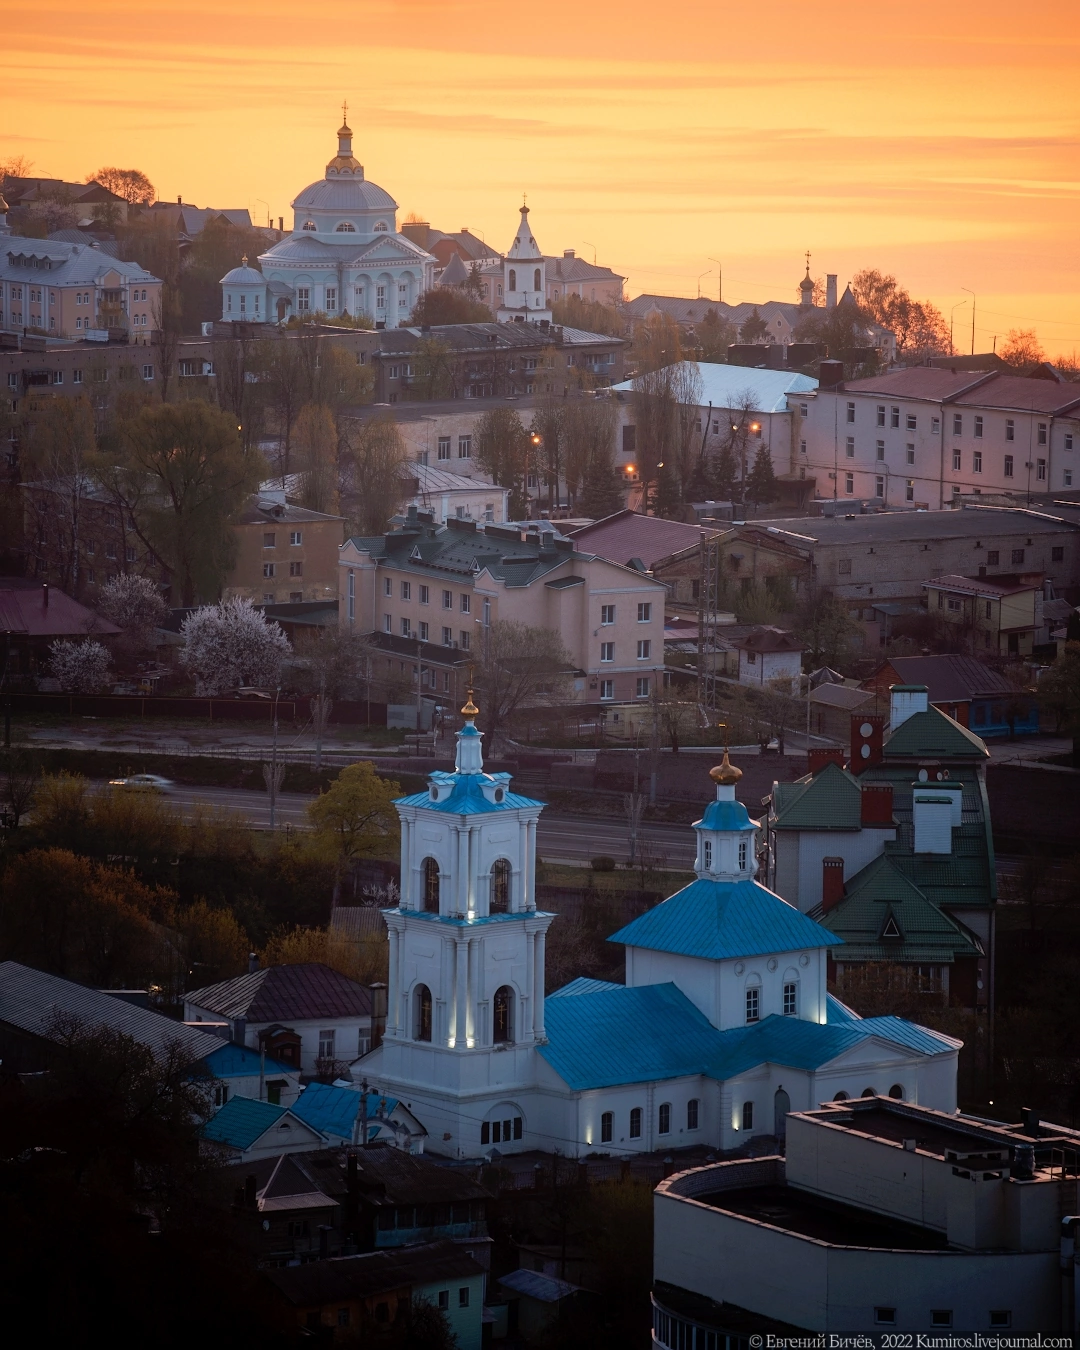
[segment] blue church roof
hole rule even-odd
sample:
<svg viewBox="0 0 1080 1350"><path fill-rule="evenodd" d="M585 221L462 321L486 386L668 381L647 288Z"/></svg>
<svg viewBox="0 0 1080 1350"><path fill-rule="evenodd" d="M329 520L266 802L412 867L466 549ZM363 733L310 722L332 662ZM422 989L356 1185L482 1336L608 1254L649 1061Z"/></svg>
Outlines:
<svg viewBox="0 0 1080 1350"><path fill-rule="evenodd" d="M353 1128L361 1108L361 1094L358 1090L313 1082L308 1084L290 1109L293 1114L318 1131L346 1139L352 1139ZM382 1098L378 1093L368 1093L366 1119L373 1119ZM396 1099L386 1099L386 1114L390 1114L397 1105Z"/></svg>
<svg viewBox="0 0 1080 1350"><path fill-rule="evenodd" d="M433 801L429 792L416 793L396 800L395 805L402 806L420 807L428 810L453 814L467 814L490 813L526 808L541 808L546 804L508 791L501 803L491 802L482 792L482 783L491 784L494 780L490 774L443 774L438 777L444 782L453 780L453 788L449 795L441 801Z"/></svg>
<svg viewBox="0 0 1080 1350"><path fill-rule="evenodd" d="M740 832L751 831L758 828L750 819L745 806L736 800L714 800L708 804L700 821L693 825L694 829L714 831Z"/></svg>
<svg viewBox="0 0 1080 1350"><path fill-rule="evenodd" d="M719 960L839 945L842 940L754 880L720 881L698 879L612 935L608 941L705 959Z"/></svg>
<svg viewBox="0 0 1080 1350"><path fill-rule="evenodd" d="M894 1017L861 1019L833 999L838 1020L823 1025L807 1020L773 1015L753 1025L719 1032L673 983L631 988L578 979L545 1000L545 1017L548 1041L538 1051L571 1089L578 1091L702 1074L721 1081L768 1062L808 1071L817 1070L862 1041L874 1036L925 1055L949 1053L961 1045L954 1039Z"/></svg>

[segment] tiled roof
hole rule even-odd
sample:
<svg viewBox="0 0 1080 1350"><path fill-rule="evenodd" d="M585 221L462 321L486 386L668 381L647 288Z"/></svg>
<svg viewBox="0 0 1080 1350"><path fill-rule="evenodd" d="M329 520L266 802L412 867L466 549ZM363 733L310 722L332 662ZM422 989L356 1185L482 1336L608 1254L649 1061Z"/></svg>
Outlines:
<svg viewBox="0 0 1080 1350"><path fill-rule="evenodd" d="M885 759L910 758L954 758L983 760L989 758L985 743L975 734L935 707L930 707L927 711L915 713L904 721L889 737L884 746Z"/></svg>
<svg viewBox="0 0 1080 1350"><path fill-rule="evenodd" d="M774 829L858 830L861 826L861 789L858 781L848 770L830 762L812 776L807 776L793 783L777 783L774 788Z"/></svg>
<svg viewBox="0 0 1080 1350"><path fill-rule="evenodd" d="M185 994L185 1001L225 1017L242 1018L253 1023L364 1016L371 1013L371 995L368 989L320 962L269 967Z"/></svg>
<svg viewBox="0 0 1080 1350"><path fill-rule="evenodd" d="M463 1247L449 1240L439 1242L391 1248L368 1253L311 1262L305 1265L268 1269L263 1273L289 1302L298 1307L314 1307L346 1300L362 1299L405 1286L426 1285L482 1276L485 1270Z"/></svg>
<svg viewBox="0 0 1080 1350"><path fill-rule="evenodd" d="M1012 687L1004 676L975 658L959 654L891 658L885 665L892 669L903 683L926 685L930 703L964 701L981 694L999 694L1011 691Z"/></svg>
<svg viewBox="0 0 1080 1350"><path fill-rule="evenodd" d="M549 1042L538 1051L572 1090L581 1091L625 1084L665 1080L699 1074L723 1081L767 1062L813 1071L872 1036L929 1055L954 1052L961 1043L898 1018L860 1019L842 1005L831 1006L827 1025L790 1017L771 1016L752 1026L719 1032L673 983L629 988L619 987L568 996L560 991L545 1000L545 1022Z"/></svg>
<svg viewBox="0 0 1080 1350"><path fill-rule="evenodd" d="M217 1036L182 1024L153 1011L90 988L10 960L0 963L0 1021L47 1040L53 1039L52 1024L57 1015L76 1019L88 1028L106 1027L129 1037L148 1048L157 1056L163 1056L178 1045L195 1063L222 1049L222 1040Z"/></svg>
<svg viewBox="0 0 1080 1350"><path fill-rule="evenodd" d="M24 578L0 577L0 630L19 636L50 638L83 638L87 636L113 636L121 631L118 627L76 601L57 588L49 586L47 594L42 584Z"/></svg>
<svg viewBox="0 0 1080 1350"><path fill-rule="evenodd" d="M791 905L755 881L726 882L698 879L613 934L608 941L710 960L720 960L838 945L840 940Z"/></svg>
<svg viewBox="0 0 1080 1350"><path fill-rule="evenodd" d="M836 907L821 918L821 924L845 941L843 960L951 963L957 955L977 955L982 951L975 939L944 911L929 900L895 863L891 855L886 854L872 861L847 883L844 897ZM890 918L900 934L900 938L882 938Z"/></svg>
<svg viewBox="0 0 1080 1350"><path fill-rule="evenodd" d="M619 564L628 565L632 559L640 559L648 569L661 560L698 544L702 539L715 535L717 530L643 514L630 510L623 510L571 532L575 544Z"/></svg>

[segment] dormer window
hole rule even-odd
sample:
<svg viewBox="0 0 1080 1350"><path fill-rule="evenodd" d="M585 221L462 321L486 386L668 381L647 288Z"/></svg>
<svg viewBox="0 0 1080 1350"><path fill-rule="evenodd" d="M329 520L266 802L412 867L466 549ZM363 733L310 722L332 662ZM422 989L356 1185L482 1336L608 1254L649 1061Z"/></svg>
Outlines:
<svg viewBox="0 0 1080 1350"><path fill-rule="evenodd" d="M386 221L377 221L373 228L374 232L388 232L389 227Z"/></svg>
<svg viewBox="0 0 1080 1350"><path fill-rule="evenodd" d="M304 222L301 228L304 231L317 231L317 226L315 222L309 220Z"/></svg>
<svg viewBox="0 0 1080 1350"><path fill-rule="evenodd" d="M352 233L356 232L355 226L350 222L345 221L336 225L335 232L344 233Z"/></svg>

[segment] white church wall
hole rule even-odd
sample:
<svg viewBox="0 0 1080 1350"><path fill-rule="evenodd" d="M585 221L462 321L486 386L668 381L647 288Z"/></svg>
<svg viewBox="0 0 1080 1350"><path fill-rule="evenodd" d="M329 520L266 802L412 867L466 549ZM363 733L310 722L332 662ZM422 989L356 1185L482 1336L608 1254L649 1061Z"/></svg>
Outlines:
<svg viewBox="0 0 1080 1350"><path fill-rule="evenodd" d="M759 1020L771 1015L784 1015L784 985L793 981L796 985L796 1018L824 1024L826 1017L826 948L805 951L756 956L717 963L720 992L720 1031L747 1025L747 989L757 988Z"/></svg>

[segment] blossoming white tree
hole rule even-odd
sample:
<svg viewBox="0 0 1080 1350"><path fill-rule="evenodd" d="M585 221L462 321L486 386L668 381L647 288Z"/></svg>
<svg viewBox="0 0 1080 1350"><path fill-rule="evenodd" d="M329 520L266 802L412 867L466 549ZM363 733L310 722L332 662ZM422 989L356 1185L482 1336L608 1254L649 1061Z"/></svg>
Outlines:
<svg viewBox="0 0 1080 1350"><path fill-rule="evenodd" d="M50 645L49 670L66 692L94 693L108 683L110 672L110 654L102 644L87 638L77 643L65 640L56 640Z"/></svg>
<svg viewBox="0 0 1080 1350"><path fill-rule="evenodd" d="M292 651L288 640L278 624L270 621L246 599L234 598L198 610L184 621L180 632L185 642L181 657L182 664L195 675L197 694L215 696L240 686L272 688L276 685L282 660Z"/></svg>
<svg viewBox="0 0 1080 1350"><path fill-rule="evenodd" d="M102 613L124 631L125 637L138 644L148 644L153 629L161 625L168 614L168 609L156 585L148 578L130 574L120 574L102 587L99 608Z"/></svg>

